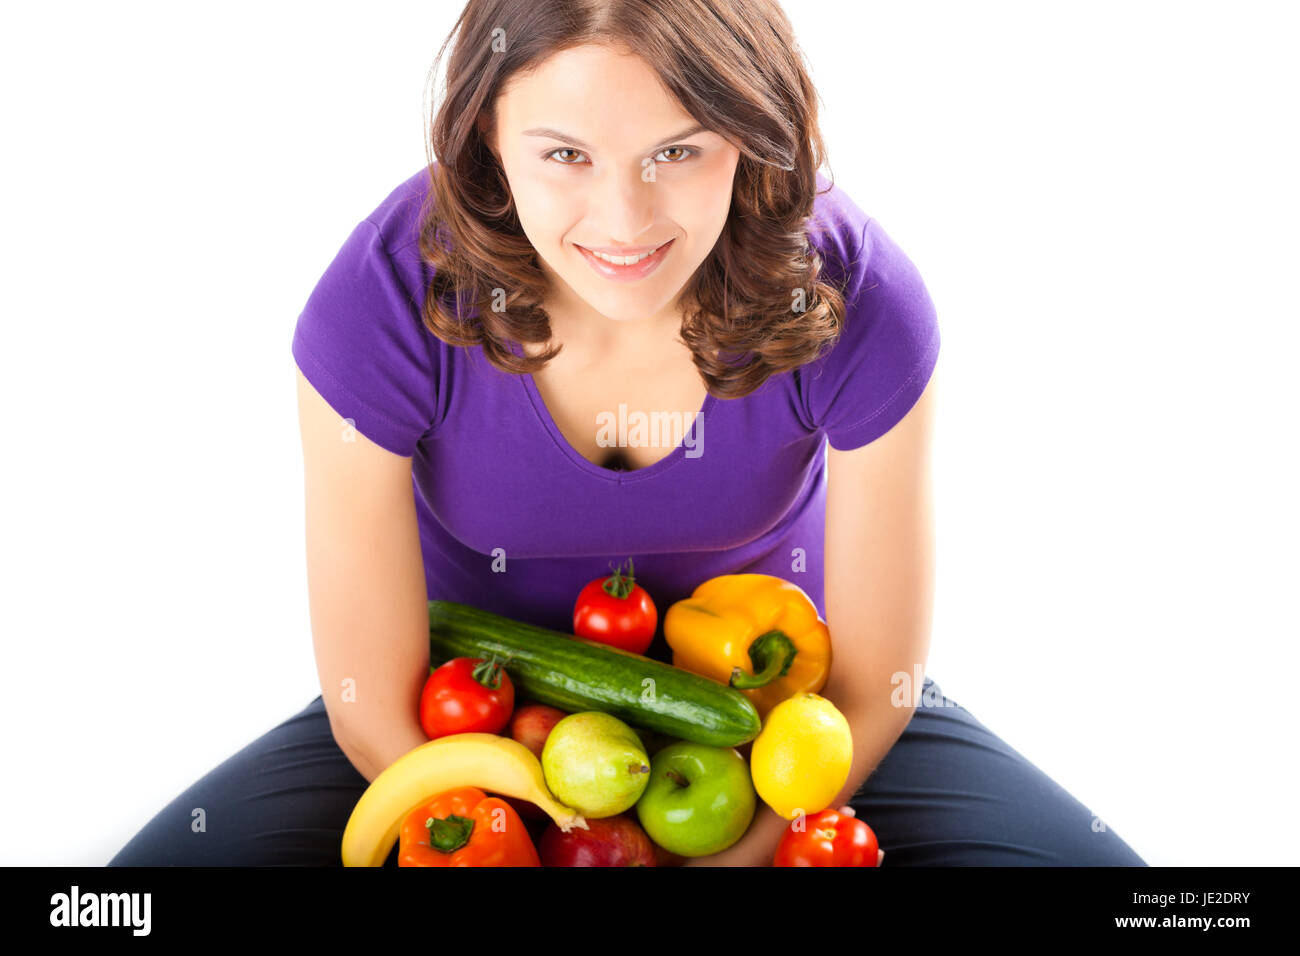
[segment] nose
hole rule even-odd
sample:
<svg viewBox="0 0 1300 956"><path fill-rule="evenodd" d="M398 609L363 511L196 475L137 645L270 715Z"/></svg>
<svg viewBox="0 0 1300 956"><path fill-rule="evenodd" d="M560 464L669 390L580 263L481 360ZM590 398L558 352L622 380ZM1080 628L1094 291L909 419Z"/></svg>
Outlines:
<svg viewBox="0 0 1300 956"><path fill-rule="evenodd" d="M605 223L606 241L612 244L636 245L654 224L655 181L643 181L640 169L625 171L605 168L593 196L593 220Z"/></svg>

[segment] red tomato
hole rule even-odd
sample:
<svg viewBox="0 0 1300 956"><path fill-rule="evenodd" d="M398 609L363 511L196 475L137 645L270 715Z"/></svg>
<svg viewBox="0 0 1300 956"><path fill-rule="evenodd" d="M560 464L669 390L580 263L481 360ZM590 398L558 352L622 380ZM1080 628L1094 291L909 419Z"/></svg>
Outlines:
<svg viewBox="0 0 1300 956"><path fill-rule="evenodd" d="M629 573L622 574L620 565L611 576L592 580L581 590L574 604L574 635L638 654L644 654L653 640L657 624L657 610L648 592L634 581L632 558L628 558Z"/></svg>
<svg viewBox="0 0 1300 956"><path fill-rule="evenodd" d="M419 708L420 723L427 736L432 739L452 734L471 732L500 733L508 723L514 707L514 687L502 663L494 656L490 660L462 657L449 660L430 674L422 692Z"/></svg>
<svg viewBox="0 0 1300 956"><path fill-rule="evenodd" d="M807 816L802 822L797 818L791 822L778 845L773 862L773 866L878 866L880 856L877 838L869 826L863 821L833 808L829 808Z"/></svg>

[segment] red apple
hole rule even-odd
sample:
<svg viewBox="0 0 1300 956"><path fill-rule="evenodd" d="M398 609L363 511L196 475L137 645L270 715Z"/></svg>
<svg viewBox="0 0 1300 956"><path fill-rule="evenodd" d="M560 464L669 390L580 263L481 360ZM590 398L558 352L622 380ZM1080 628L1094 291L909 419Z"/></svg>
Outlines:
<svg viewBox="0 0 1300 956"><path fill-rule="evenodd" d="M563 711L548 705L530 703L524 706L515 708L509 727L509 733L512 738L528 747L540 760L544 745L553 727L568 714Z"/></svg>
<svg viewBox="0 0 1300 956"><path fill-rule="evenodd" d="M529 701L514 709L508 729L511 738L523 744L540 759L545 742L555 724L568 714L556 708ZM544 811L531 802L502 795L505 799L525 821L538 821L549 819Z"/></svg>
<svg viewBox="0 0 1300 956"><path fill-rule="evenodd" d="M613 866L657 866L655 847L636 821L624 813L611 817L586 819L588 829L574 828L566 833L552 822L544 831L538 845L539 855L543 866L564 867Z"/></svg>

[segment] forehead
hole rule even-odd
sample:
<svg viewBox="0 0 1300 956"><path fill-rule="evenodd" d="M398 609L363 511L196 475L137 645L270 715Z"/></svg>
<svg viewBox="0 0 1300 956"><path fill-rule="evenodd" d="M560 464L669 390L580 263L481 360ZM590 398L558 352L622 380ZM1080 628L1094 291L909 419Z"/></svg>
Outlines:
<svg viewBox="0 0 1300 956"><path fill-rule="evenodd" d="M635 54L604 46L584 45L557 52L528 71L515 74L501 92L496 103L497 120L506 129L539 126L555 128L591 141L613 142L621 138L620 133L634 133L639 146L648 128L689 125L691 118L645 60Z"/></svg>

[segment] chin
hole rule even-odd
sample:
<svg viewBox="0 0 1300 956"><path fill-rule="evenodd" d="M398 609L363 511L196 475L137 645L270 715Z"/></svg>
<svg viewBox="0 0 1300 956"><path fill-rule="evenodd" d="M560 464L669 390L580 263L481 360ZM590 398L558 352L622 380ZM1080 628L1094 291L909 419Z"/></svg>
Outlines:
<svg viewBox="0 0 1300 956"><path fill-rule="evenodd" d="M639 298L634 294L610 300L594 297L585 300L598 312L613 322L633 322L646 319L649 315L657 315L665 309L668 303L650 303L643 298Z"/></svg>

